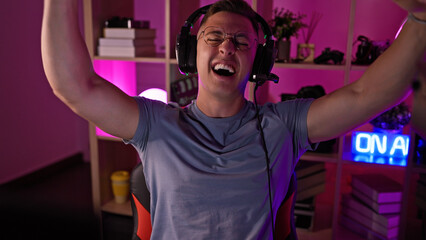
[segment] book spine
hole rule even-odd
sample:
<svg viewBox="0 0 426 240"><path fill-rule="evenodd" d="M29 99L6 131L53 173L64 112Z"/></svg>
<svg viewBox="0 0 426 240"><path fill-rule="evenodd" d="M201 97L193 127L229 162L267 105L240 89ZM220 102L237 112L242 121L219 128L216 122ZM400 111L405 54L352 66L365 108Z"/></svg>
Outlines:
<svg viewBox="0 0 426 240"><path fill-rule="evenodd" d="M296 193L296 201L299 201L304 200L311 197L315 196L323 192L324 192L325 188L325 183L321 183L323 184L320 184L302 191Z"/></svg>
<svg viewBox="0 0 426 240"><path fill-rule="evenodd" d="M372 231L353 220L351 218L344 215L340 215L340 224L342 225L353 232L361 236L365 239L374 240L395 240L398 238L389 239L384 236L381 235Z"/></svg>
<svg viewBox="0 0 426 240"><path fill-rule="evenodd" d="M391 203L379 204L371 199L367 196L360 192L355 189L352 189L352 194L366 205L373 209L376 213L382 214L399 213L401 209L401 203Z"/></svg>
<svg viewBox="0 0 426 240"><path fill-rule="evenodd" d="M343 205L342 209L342 213L366 227L370 228L369 229L389 238L392 238L397 236L398 232L398 227L388 228L383 226L372 220L372 219L362 215L357 211L349 207Z"/></svg>
<svg viewBox="0 0 426 240"><path fill-rule="evenodd" d="M354 177L352 179L352 187L358 190L364 194L368 196L369 196L369 198L377 202L378 198L378 193L373 189L368 186L368 185Z"/></svg>
<svg viewBox="0 0 426 240"><path fill-rule="evenodd" d="M342 204L347 206L353 209L357 209L358 212L363 215L377 222L383 226L389 228L391 228L399 225L399 218L400 218L398 214L378 214L368 207L366 206L362 203L353 198L350 195L346 194L342 196Z"/></svg>

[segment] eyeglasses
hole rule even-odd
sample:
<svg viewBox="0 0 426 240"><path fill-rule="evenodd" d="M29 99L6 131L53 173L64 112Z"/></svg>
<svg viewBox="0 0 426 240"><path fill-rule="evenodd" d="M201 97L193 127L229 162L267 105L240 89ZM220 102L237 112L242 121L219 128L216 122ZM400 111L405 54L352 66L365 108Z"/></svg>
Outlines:
<svg viewBox="0 0 426 240"><path fill-rule="evenodd" d="M220 45L228 38L232 39L231 40L238 50L243 51L247 50L256 45L257 39L255 34L251 33L244 32L230 33L225 33L222 28L213 26L209 26L204 29L201 33L198 39L202 36L204 40L208 45L212 47L216 47Z"/></svg>

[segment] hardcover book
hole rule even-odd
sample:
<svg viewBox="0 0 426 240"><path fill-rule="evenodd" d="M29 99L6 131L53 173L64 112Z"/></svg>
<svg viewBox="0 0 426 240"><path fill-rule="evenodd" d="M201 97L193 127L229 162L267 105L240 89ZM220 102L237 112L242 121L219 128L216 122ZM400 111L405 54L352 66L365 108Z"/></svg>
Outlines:
<svg viewBox="0 0 426 240"><path fill-rule="evenodd" d="M311 197L300 201L296 201L295 204L295 208L304 209L313 209L315 205L315 197Z"/></svg>
<svg viewBox="0 0 426 240"><path fill-rule="evenodd" d="M325 163L323 162L317 162L302 160L300 160L295 167L296 176L298 179L314 173L317 172L324 170L325 170Z"/></svg>
<svg viewBox="0 0 426 240"><path fill-rule="evenodd" d="M391 228L395 227L399 225L400 215L398 214L379 214L361 202L354 198L349 194L344 194L342 197L342 204L352 209L356 209L358 213L362 214L364 216L377 222L382 225L382 226L387 228Z"/></svg>
<svg viewBox="0 0 426 240"><path fill-rule="evenodd" d="M297 191L296 196L296 201L299 201L304 200L308 198L313 197L325 191L325 183L321 183L319 184L314 186L303 190L301 191Z"/></svg>
<svg viewBox="0 0 426 240"><path fill-rule="evenodd" d="M341 214L340 217L340 224L342 225L353 232L361 236L365 239L372 240L395 240L399 239L397 237L393 238L388 238L375 232L360 224L356 221L352 219L351 218Z"/></svg>
<svg viewBox="0 0 426 240"><path fill-rule="evenodd" d="M366 205L372 209L377 213L380 214L384 214L399 213L401 210L401 202L387 203L378 203L356 189L352 189L352 195L359 199L361 201Z"/></svg>
<svg viewBox="0 0 426 240"><path fill-rule="evenodd" d="M155 45L149 45L151 46L135 47L118 47L102 46L98 46L98 55L101 56L122 57L140 57L144 56L148 57L152 57L156 55Z"/></svg>
<svg viewBox="0 0 426 240"><path fill-rule="evenodd" d="M99 46L104 46L123 47L133 47L146 46L150 46L155 44L154 42L155 38L139 38L135 39L119 38L99 38Z"/></svg>
<svg viewBox="0 0 426 240"><path fill-rule="evenodd" d="M368 228L368 229L388 238L394 238L398 236L398 226L395 226L391 228L388 228L381 225L377 222L359 213L358 209L356 209L356 210L344 205L342 205L342 213L347 216L351 218L351 219Z"/></svg>
<svg viewBox="0 0 426 240"><path fill-rule="evenodd" d="M325 170L321 170L318 172L316 172L310 175L306 176L302 178L297 178L297 192L299 192L314 186L318 185L322 183L325 183L326 176L326 172Z"/></svg>
<svg viewBox="0 0 426 240"><path fill-rule="evenodd" d="M352 187L356 189L366 195L371 199L378 203L383 203L400 202L402 199L402 185L395 181L383 175L377 174L365 174L361 175L352 175Z"/></svg>
<svg viewBox="0 0 426 240"><path fill-rule="evenodd" d="M104 37L107 38L128 38L132 39L139 38L154 38L156 35L156 29L133 28L104 28Z"/></svg>

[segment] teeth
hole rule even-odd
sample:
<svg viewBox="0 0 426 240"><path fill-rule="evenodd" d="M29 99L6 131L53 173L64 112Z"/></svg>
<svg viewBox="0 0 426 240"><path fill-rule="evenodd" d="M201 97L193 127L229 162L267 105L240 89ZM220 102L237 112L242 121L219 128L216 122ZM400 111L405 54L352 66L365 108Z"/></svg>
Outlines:
<svg viewBox="0 0 426 240"><path fill-rule="evenodd" d="M231 72L229 73L234 73L235 71L232 66L227 65L223 64L219 64L221 63L218 64L214 66L214 70L218 71L219 70L225 70Z"/></svg>

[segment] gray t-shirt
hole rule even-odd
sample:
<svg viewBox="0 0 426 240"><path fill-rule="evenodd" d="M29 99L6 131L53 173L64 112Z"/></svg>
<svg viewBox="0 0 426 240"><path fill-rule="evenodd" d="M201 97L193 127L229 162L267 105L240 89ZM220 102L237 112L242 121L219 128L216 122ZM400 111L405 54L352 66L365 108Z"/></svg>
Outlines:
<svg viewBox="0 0 426 240"><path fill-rule="evenodd" d="M183 108L173 104L166 104L136 96L140 108L141 118L133 140L128 141L138 150L143 165L147 186L151 194L151 203L152 239L272 239L265 154L261 144L254 104L248 101L240 112L234 116L226 118L211 118L203 114L197 107L195 102ZM260 112L272 170L271 181L274 216L286 194L291 175L300 156L308 149L312 149L307 137L307 113L312 100L295 100L260 106Z"/></svg>

